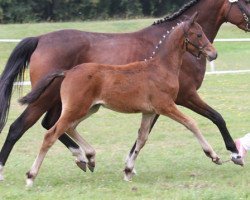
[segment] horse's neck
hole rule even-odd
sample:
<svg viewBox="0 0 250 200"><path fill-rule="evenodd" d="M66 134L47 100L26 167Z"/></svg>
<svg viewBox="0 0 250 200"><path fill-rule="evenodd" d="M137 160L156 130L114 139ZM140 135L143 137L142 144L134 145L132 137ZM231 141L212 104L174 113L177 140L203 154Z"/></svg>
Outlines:
<svg viewBox="0 0 250 200"><path fill-rule="evenodd" d="M212 42L216 36L221 25L225 22L225 17L224 19L222 8L223 10L223 3L222 1L210 0L202 0L197 3L188 9L181 15L173 20L164 22L160 24L151 26L151 29L149 29L149 32L154 30L155 32L155 38L159 38L162 34L168 30L169 30L179 22L184 20L186 16L192 16L196 10L200 11L197 22L202 26L204 32L209 40Z"/></svg>

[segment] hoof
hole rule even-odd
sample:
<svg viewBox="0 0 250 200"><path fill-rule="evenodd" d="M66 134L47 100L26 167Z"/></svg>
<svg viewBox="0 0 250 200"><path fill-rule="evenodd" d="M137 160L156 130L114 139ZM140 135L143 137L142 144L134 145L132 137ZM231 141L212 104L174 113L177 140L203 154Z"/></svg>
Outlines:
<svg viewBox="0 0 250 200"><path fill-rule="evenodd" d="M217 158L213 158L212 161L213 162L218 165L222 165L222 162L220 158L218 156Z"/></svg>
<svg viewBox="0 0 250 200"><path fill-rule="evenodd" d="M135 168L133 168L132 173L133 175L137 175L137 172Z"/></svg>
<svg viewBox="0 0 250 200"><path fill-rule="evenodd" d="M88 163L88 165L87 165L89 170L93 173L95 168L95 164L92 164Z"/></svg>
<svg viewBox="0 0 250 200"><path fill-rule="evenodd" d="M242 166L244 166L244 160L240 155L236 154L232 154L231 156L231 160L232 160L234 164Z"/></svg>
<svg viewBox="0 0 250 200"><path fill-rule="evenodd" d="M130 182L131 182L133 177L135 174L133 171L133 170L126 168L125 167L124 174L124 180Z"/></svg>
<svg viewBox="0 0 250 200"><path fill-rule="evenodd" d="M87 165L85 161L81 161L77 160L75 161L77 165L77 166L85 172L86 172L86 168L87 170L86 165Z"/></svg>

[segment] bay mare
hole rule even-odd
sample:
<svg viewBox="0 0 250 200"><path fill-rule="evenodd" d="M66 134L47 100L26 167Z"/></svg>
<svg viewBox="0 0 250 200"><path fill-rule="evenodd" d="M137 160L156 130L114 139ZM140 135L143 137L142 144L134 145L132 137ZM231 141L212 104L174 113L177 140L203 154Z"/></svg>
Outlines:
<svg viewBox="0 0 250 200"><path fill-rule="evenodd" d="M95 151L79 134L76 130L77 125L83 120L98 110L101 105L115 111L125 113L142 113L142 120L140 129L134 150L128 159L124 170L125 174L124 180L131 180L133 175L133 171L136 158L147 140L151 123L154 118L155 114L167 116L176 121L182 124L192 131L201 145L204 152L217 164L221 163L219 158L212 148L205 139L198 128L194 120L186 116L178 110L175 102L179 89L179 73L184 53L188 51L193 54L202 54L210 60L216 59L217 53L215 49L206 37L199 24L195 22L197 12L190 19L176 27L163 42L154 58L147 61L136 62L125 65L112 65L92 63L87 63L79 65L68 71L57 73L50 75L38 84L27 96L20 100L23 103L35 103L46 92L47 88L53 87L53 80L59 78L60 83L62 80L60 92L62 103L62 112L60 117L53 127L46 132L40 152L27 175L27 185L31 187L44 158L49 149L61 135L65 132L73 138L82 148L87 156L86 161L91 167L95 166Z"/></svg>
<svg viewBox="0 0 250 200"><path fill-rule="evenodd" d="M196 10L200 11L198 18L198 22L202 27L209 40L213 41L221 25L227 21L237 26L243 30L249 31L249 21L250 5L248 0L242 0L231 2L228 0L193 0L186 4L176 13L156 22L152 25L141 30L131 33L116 34L84 32L75 30L65 30L53 32L36 37L30 37L25 39L18 44L11 54L0 79L0 133L6 121L11 97L13 84L15 80L22 80L24 72L29 62L30 72L30 77L33 88L44 76L59 70L66 70L80 63L93 62L108 64L124 64L150 58L157 49L156 49L162 36L167 30L171 30L177 23L183 20L184 16L191 16ZM179 105L186 107L203 116L211 120L219 129L224 140L227 149L236 154L238 152L226 126L225 121L221 115L202 100L197 92L202 83L206 68L206 62L204 57L198 60L188 53L185 53L179 76L180 84L179 92L175 102ZM41 117L43 113L47 112L43 120L42 125L47 129L51 128L58 119L61 112L61 104L59 92L59 86L55 86L46 91L47 97L40 100L37 105L31 104L24 111L10 127L8 134L0 153L0 180L3 179L3 168L14 145L31 126ZM65 134L59 138L72 152L76 158L76 162L81 168L82 152L78 145ZM159 115L156 114L154 119L151 124L151 130Z"/></svg>

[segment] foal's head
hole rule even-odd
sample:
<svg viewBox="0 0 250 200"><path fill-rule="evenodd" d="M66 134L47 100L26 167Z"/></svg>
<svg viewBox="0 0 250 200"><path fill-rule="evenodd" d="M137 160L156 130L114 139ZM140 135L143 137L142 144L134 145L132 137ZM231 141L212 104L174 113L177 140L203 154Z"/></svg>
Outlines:
<svg viewBox="0 0 250 200"><path fill-rule="evenodd" d="M200 58L201 55L205 56L209 61L211 61L217 58L217 51L209 41L203 31L201 27L196 21L198 15L197 11L192 17L183 24L184 37L185 37L184 41L184 45L187 51L198 58Z"/></svg>

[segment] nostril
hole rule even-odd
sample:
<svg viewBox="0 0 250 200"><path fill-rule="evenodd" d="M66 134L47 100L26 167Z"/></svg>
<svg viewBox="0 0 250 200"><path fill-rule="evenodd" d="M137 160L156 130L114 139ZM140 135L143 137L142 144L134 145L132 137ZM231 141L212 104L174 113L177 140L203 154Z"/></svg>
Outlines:
<svg viewBox="0 0 250 200"><path fill-rule="evenodd" d="M214 56L214 59L217 59L218 56L217 51Z"/></svg>

